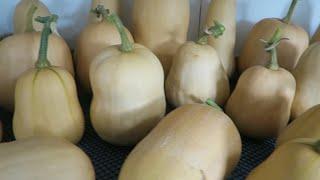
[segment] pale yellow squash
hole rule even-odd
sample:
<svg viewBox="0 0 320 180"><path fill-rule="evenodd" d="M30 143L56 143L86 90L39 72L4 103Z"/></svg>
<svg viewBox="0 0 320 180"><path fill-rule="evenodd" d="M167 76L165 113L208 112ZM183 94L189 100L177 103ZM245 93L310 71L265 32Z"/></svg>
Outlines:
<svg viewBox="0 0 320 180"><path fill-rule="evenodd" d="M247 69L253 66L258 65L267 65L269 61L269 55L263 49L263 45L258 41L261 39L269 39L277 28L281 26L282 30L283 38L287 38L289 40L284 41L277 47L279 64L280 66L289 71L291 71L297 66L299 59L302 54L307 48L309 44L309 36L307 32L301 27L290 23L290 20L293 13L294 8L298 0L293 0L289 11L287 15L284 19L268 18L260 21L253 27L246 40L239 59L238 64L238 70L242 73Z"/></svg>
<svg viewBox="0 0 320 180"><path fill-rule="evenodd" d="M294 139L303 138L307 138L320 139L320 125L319 121L320 115L320 105L318 105L313 107L304 113L292 122L280 135L277 140L277 144L278 146L287 142Z"/></svg>
<svg viewBox="0 0 320 180"><path fill-rule="evenodd" d="M22 33L34 30L38 32L42 30L42 24L35 21L33 19L39 16L46 16L50 15L50 12L48 8L39 0L20 0L20 1L16 6L14 14L14 20L13 18L14 24L14 32L15 34Z"/></svg>
<svg viewBox="0 0 320 180"><path fill-rule="evenodd" d="M51 66L47 58L47 53L49 34L51 33L50 26L51 23L56 16L50 16L37 19L44 22L45 26L42 34L38 60L35 67L27 71L20 76L16 84L15 91L15 108L13 120L13 129L16 139L22 139L35 136L54 136L64 138L73 143L79 142L84 132L84 118L80 104L77 95L76 85L72 75L67 71L60 68Z"/></svg>
<svg viewBox="0 0 320 180"><path fill-rule="evenodd" d="M240 76L235 89L228 100L226 107L226 112L233 120L239 129L240 132L250 137L256 138L277 137L280 132L286 127L289 121L291 108L295 93L296 83L294 78L290 72L280 67L277 63L276 45L280 43L279 30L277 30L272 39L267 44L266 49L271 55L271 62L268 67L260 66L255 66L248 69Z"/></svg>
<svg viewBox="0 0 320 180"><path fill-rule="evenodd" d="M212 0L209 6L206 21L206 26L209 27L213 25L214 21L218 21L225 26L226 30L222 36L218 38L210 37L208 43L210 45L216 49L222 64L229 77L232 76L235 70L235 60L234 53L236 38L236 12L237 4L236 0Z"/></svg>
<svg viewBox="0 0 320 180"><path fill-rule="evenodd" d="M164 88L164 76L161 64L155 55L148 49L138 44L132 44L127 37L123 26L119 18L115 14L109 15L105 12L105 17L111 20L118 27L122 40L122 44L109 47L102 51L94 60L91 64L90 71L90 78L93 94L93 99L91 104L90 115L93 126L100 137L111 143L119 145L131 145L136 143L146 136L149 131L158 123L165 113L166 107Z"/></svg>
<svg viewBox="0 0 320 180"><path fill-rule="evenodd" d="M90 65L96 55L100 53L103 49L112 45L117 45L121 43L120 36L115 26L104 18L100 18L100 21L93 23L88 24L82 31L78 38L76 50L76 69L78 78L80 83L86 92L91 92L89 77L89 73ZM133 39L129 31L126 29L127 36L132 43ZM96 15L100 13L97 10L96 13L91 13Z"/></svg>
<svg viewBox="0 0 320 180"><path fill-rule="evenodd" d="M224 105L230 95L229 80L227 75L220 61L218 54L215 49L208 45L208 38L213 35L217 38L222 35L225 29L223 25L217 22L215 25L204 31L210 34L204 33L204 36L200 37L197 42L186 42L179 48L173 60L173 63L165 83L166 96L169 103L176 107L186 104L203 102L210 98L212 99L220 105Z"/></svg>
<svg viewBox="0 0 320 180"><path fill-rule="evenodd" d="M189 0L134 0L133 11L133 32L134 38L136 42L141 44L152 50L157 56L161 62L166 76L170 69L172 63L172 59L178 48L186 41L189 23L190 15L190 9Z"/></svg>
<svg viewBox="0 0 320 180"><path fill-rule="evenodd" d="M119 180L153 180L157 179L170 180L217 180L224 179L233 169L237 164L239 160L241 152L241 141L239 133L237 129L230 118L219 109L203 104L188 104L180 107L169 114L152 130L150 134L137 145L129 155L121 169Z"/></svg>
<svg viewBox="0 0 320 180"><path fill-rule="evenodd" d="M28 32L7 37L0 42L0 105L10 111L14 110L14 89L16 82L17 78L24 72L29 69L33 67L36 61L38 56L38 52L40 44L41 32ZM52 65L61 67L67 70L72 74L74 74L73 64L72 60L72 56L69 48L66 42L62 38L55 34L51 34L49 39L49 43L48 58L52 64Z"/></svg>
<svg viewBox="0 0 320 180"><path fill-rule="evenodd" d="M312 43L320 41L320 25L319 27L315 34L314 34L312 39L311 42Z"/></svg>
<svg viewBox="0 0 320 180"><path fill-rule="evenodd" d="M299 116L306 111L312 107L320 103L320 93L319 95L320 88L320 84L317 83L320 81L320 61L319 63L320 55L320 42L316 42L309 47L304 53L301 58L297 67L293 72L293 74L297 82L297 86L296 95L292 106L292 110L291 114L293 119L297 118Z"/></svg>
<svg viewBox="0 0 320 180"><path fill-rule="evenodd" d="M281 146L275 150L268 159L252 171L246 180L320 180L320 173L319 169L320 163L320 142L316 139L296 139L296 140L286 143Z"/></svg>
<svg viewBox="0 0 320 180"><path fill-rule="evenodd" d="M95 174L93 166L88 156L80 149L76 146L68 142L58 138L40 137L37 137L24 140L19 140L8 143L4 143L0 144L0 179L3 180L95 180Z"/></svg>

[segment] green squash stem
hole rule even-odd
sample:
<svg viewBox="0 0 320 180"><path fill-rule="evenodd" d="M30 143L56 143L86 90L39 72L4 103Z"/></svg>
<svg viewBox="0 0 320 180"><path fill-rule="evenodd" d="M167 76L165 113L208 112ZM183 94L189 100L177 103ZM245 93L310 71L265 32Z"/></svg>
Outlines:
<svg viewBox="0 0 320 180"><path fill-rule="evenodd" d="M290 24L291 22L291 18L292 20L293 13L297 4L298 0L292 0L292 2L286 16L283 18L283 22L287 23L285 24Z"/></svg>
<svg viewBox="0 0 320 180"><path fill-rule="evenodd" d="M91 11L95 13L99 16L100 15L102 15L103 18L114 25L117 29L120 35L121 39L121 43L120 50L123 52L131 52L133 49L133 43L130 42L126 33L125 28L122 22L118 16L114 13L110 14L110 12L107 8L106 10L103 5L98 5L96 9L95 9Z"/></svg>
<svg viewBox="0 0 320 180"><path fill-rule="evenodd" d="M50 67L51 65L48 59L47 58L48 45L49 37L52 32L50 26L51 28L51 23L53 23L57 21L58 17L57 15L50 15L52 16L42 17L37 17L35 20L38 22L43 24L44 26L41 35L40 46L38 55L38 59L35 66L40 69Z"/></svg>
<svg viewBox="0 0 320 180"><path fill-rule="evenodd" d="M211 99L209 99L204 103L218 110L223 111L221 107L213 100Z"/></svg>
<svg viewBox="0 0 320 180"><path fill-rule="evenodd" d="M218 22L219 21L214 21L214 25L210 27L205 29L202 36L198 39L197 43L201 45L205 45L208 44L208 39L211 35L212 36L216 38L219 38L224 33L225 29L224 25Z"/></svg>
<svg viewBox="0 0 320 180"><path fill-rule="evenodd" d="M28 10L26 17L27 26L26 27L25 32L33 32L35 31L33 25L33 17L35 13L38 8L35 4L33 0L32 3L29 9Z"/></svg>
<svg viewBox="0 0 320 180"><path fill-rule="evenodd" d="M277 28L271 39L269 41L261 40L265 45L265 51L266 51L271 54L271 59L270 63L267 67L272 70L278 70L279 68L279 66L277 56L277 47L283 39L284 41L285 39L286 38L281 38L281 29L279 28Z"/></svg>

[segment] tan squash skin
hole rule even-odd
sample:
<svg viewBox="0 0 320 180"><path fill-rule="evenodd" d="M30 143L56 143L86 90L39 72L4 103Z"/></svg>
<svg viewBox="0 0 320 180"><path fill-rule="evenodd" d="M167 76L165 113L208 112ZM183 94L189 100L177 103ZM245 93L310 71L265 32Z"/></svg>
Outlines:
<svg viewBox="0 0 320 180"><path fill-rule="evenodd" d="M320 114L320 105L318 105L313 107L304 113L292 122L280 135L277 140L277 146L281 145L289 141L300 138L307 138L320 139L320 126L319 122Z"/></svg>
<svg viewBox="0 0 320 180"><path fill-rule="evenodd" d="M41 138L37 137L24 140L20 140L8 143L4 143L0 144L0 179L7 180L55 180L95 180L95 174L93 166L88 156L80 149L76 146L61 139L55 138Z"/></svg>
<svg viewBox="0 0 320 180"><path fill-rule="evenodd" d="M37 8L32 19L33 19L39 16L49 16L50 14L50 12L46 6L39 0L20 0L20 1L16 6L14 14L14 34L23 33L26 31L28 22L27 16L29 9L32 5L32 2ZM42 24L35 21L33 21L33 26L34 30L38 32L42 30Z"/></svg>
<svg viewBox="0 0 320 180"><path fill-rule="evenodd" d="M249 34L247 38L241 53L238 63L238 68L241 73L247 69L251 67L256 65L260 65L264 66L268 64L269 60L269 56L267 52L265 52L263 48L263 44L258 40L263 39L270 39L273 33L277 27L281 27L283 33L282 38L287 38L290 40L283 41L277 48L279 65L288 71L292 71L296 66L298 62L301 55L307 48L309 44L309 40L308 33L302 28L293 24L288 25L282 22L281 20L272 18L262 20L255 25Z"/></svg>
<svg viewBox="0 0 320 180"><path fill-rule="evenodd" d="M119 46L112 46L104 50L97 56L91 64L90 71L90 80L93 92L93 99L90 114L92 124L100 137L111 143L119 145L131 145L136 143L146 136L149 131L154 127L165 114L166 106L164 90L164 76L161 64L155 55L146 48L138 44L134 44L133 52L123 53L119 50Z"/></svg>
<svg viewBox="0 0 320 180"><path fill-rule="evenodd" d="M188 104L180 107L169 114L154 128L148 136L139 143L129 155L121 169L119 180L153 180L158 179L175 180L179 179L188 180L207 180L224 179L233 169L237 164L239 160L241 152L241 141L240 136L235 126L230 118L221 111L207 105L201 104Z"/></svg>
<svg viewBox="0 0 320 180"><path fill-rule="evenodd" d="M153 51L161 61L166 77L170 69L173 57L176 52L180 46L186 41L189 23L190 9L189 0L134 0L133 11L133 32L134 38L136 42L145 46Z"/></svg>
<svg viewBox="0 0 320 180"><path fill-rule="evenodd" d="M89 77L89 71L90 65L94 58L105 48L112 45L116 45L121 43L120 37L118 32L114 25L108 22L101 20L100 22L92 23L87 25L81 33L78 39L77 44L76 53L77 57L76 64L77 75L80 82L82 86L86 92L91 92ZM128 30L126 30L128 38L133 42L132 36Z"/></svg>
<svg viewBox="0 0 320 180"><path fill-rule="evenodd" d="M320 103L320 94L318 93L320 90L320 85L316 82L319 82L320 78L320 64L319 60L320 56L320 41L310 46L304 53L301 58L297 67L293 72L294 77L296 78L297 84L297 89L295 98L292 107L292 111L291 115L293 119L297 118L300 115L306 111L310 108Z"/></svg>
<svg viewBox="0 0 320 180"><path fill-rule="evenodd" d="M210 37L208 44L215 48L218 54L223 66L229 77L233 75L235 68L235 64L234 51L236 39L236 0L212 0L208 10L208 14L206 20L206 24L208 28L213 25L214 20L218 21L226 27L224 34L218 38Z"/></svg>
<svg viewBox="0 0 320 180"><path fill-rule="evenodd" d="M314 43L320 41L320 25L318 29L316 32L313 37L311 41L311 43Z"/></svg>
<svg viewBox="0 0 320 180"><path fill-rule="evenodd" d="M117 14L119 14L120 6L120 0L92 0L91 5L91 9L95 9L98 5L102 5L107 8L113 12ZM95 22L100 22L101 20L102 19L98 17L94 14L90 13L90 18L89 16L90 20L89 21L94 23Z"/></svg>
<svg viewBox="0 0 320 180"><path fill-rule="evenodd" d="M294 141L292 141L285 144L276 149L274 153L264 162L251 172L249 176L245 180L320 180L320 173L319 169L320 163L319 159L320 155L319 148L318 151L312 146L317 142L313 139L297 139Z"/></svg>
<svg viewBox="0 0 320 180"><path fill-rule="evenodd" d="M250 137L256 138L275 137L286 127L289 120L291 107L295 93L295 89L296 85L294 77L289 72L284 69L280 68L277 70L273 70L260 66L255 66L245 71L240 77L234 91L231 95L226 105L226 112L236 124L240 132Z"/></svg>
<svg viewBox="0 0 320 180"><path fill-rule="evenodd" d="M17 81L15 95L15 110L13 120L13 129L16 139L22 139L34 136L54 136L64 138L73 143L79 142L84 132L84 117L77 95L75 82L72 75L66 71L59 68L52 67L41 69L42 70L34 69L30 70L23 74Z"/></svg>
<svg viewBox="0 0 320 180"><path fill-rule="evenodd" d="M226 102L230 94L229 82L228 77L224 70L217 53L214 48L208 45L203 45L193 42L187 42L179 48L173 60L172 66L166 81L166 94L168 102L176 107L178 107L185 104L205 102L209 98L214 100L217 104L222 105Z"/></svg>
<svg viewBox="0 0 320 180"><path fill-rule="evenodd" d="M36 61L37 60L41 34L35 32L33 33L27 33L15 35L6 38L0 42L0 105L10 111L12 111L14 106L14 89L16 81L21 74L27 70L33 67ZM72 57L69 48L64 40L56 35L50 35L49 45L48 58L53 65L65 68L67 70L72 74L74 73L73 66Z"/></svg>

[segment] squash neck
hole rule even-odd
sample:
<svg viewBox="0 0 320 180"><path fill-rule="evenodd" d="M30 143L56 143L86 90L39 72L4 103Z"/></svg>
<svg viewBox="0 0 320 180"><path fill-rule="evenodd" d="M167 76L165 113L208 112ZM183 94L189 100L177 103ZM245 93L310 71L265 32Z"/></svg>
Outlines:
<svg viewBox="0 0 320 180"><path fill-rule="evenodd" d="M203 35L198 39L197 43L201 45L206 45L208 44L208 40L210 36L215 37L213 38L218 38L223 35L223 34L225 31L225 26L218 22L219 21L214 21L214 25L208 28L205 28L204 32L203 30Z"/></svg>
<svg viewBox="0 0 320 180"><path fill-rule="evenodd" d="M34 20L33 18L35 13L38 8L36 5L36 2L33 0L31 2L31 5L28 10L26 17L26 23L27 21L25 32L34 32L35 30L33 26L33 20ZM30 1L31 0L24 0L26 1Z"/></svg>

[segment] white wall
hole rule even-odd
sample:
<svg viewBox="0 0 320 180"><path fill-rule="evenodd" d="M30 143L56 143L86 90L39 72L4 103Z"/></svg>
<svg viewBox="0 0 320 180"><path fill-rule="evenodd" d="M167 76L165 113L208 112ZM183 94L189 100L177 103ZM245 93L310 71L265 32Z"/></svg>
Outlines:
<svg viewBox="0 0 320 180"><path fill-rule="evenodd" d="M291 0L238 0L238 14L237 18L238 22L237 52L240 48L243 40L254 23L265 17L283 17L286 13ZM59 31L62 35L69 43L72 47L74 44L74 40L82 27L86 24L88 12L90 7L90 0L42 0L49 8L51 12L59 15L59 20L58 25ZM293 22L304 27L310 34L313 34L320 23L320 0L301 0L298 5L293 18ZM206 14L206 10L210 0L191 0L191 21L189 33L189 39L194 39L197 37L199 28L202 22L199 22L200 16L203 21ZM7 34L12 32L12 17L15 5L20 0L0 0L0 36ZM132 0L121 0L123 5L123 10L127 15L123 19L126 25L130 26L130 8L132 4ZM202 11L200 13L200 6Z"/></svg>

